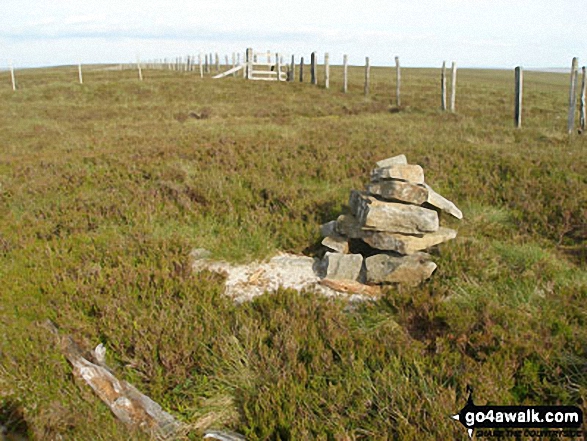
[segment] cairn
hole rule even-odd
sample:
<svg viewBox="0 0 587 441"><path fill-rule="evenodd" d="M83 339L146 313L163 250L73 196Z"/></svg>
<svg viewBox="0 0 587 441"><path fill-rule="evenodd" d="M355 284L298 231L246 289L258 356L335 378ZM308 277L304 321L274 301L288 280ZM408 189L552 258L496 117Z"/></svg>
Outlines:
<svg viewBox="0 0 587 441"><path fill-rule="evenodd" d="M426 250L456 237L457 231L439 225L439 212L444 212L462 220L462 213L453 203L434 191L424 180L424 173L421 166L409 164L404 154L377 162L365 191L351 191L349 203L351 214L343 214L336 219L321 226L322 244L329 249L323 260L325 280L338 281L349 281L371 285L395 283L416 285L429 278L437 267Z"/></svg>

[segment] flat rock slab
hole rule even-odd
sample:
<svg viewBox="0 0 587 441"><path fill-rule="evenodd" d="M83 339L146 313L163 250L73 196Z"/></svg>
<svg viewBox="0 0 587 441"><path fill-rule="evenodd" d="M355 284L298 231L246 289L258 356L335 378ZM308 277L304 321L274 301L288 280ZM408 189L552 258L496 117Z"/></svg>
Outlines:
<svg viewBox="0 0 587 441"><path fill-rule="evenodd" d="M426 185L428 192L428 196L426 202L435 207L450 214L458 219L462 219L463 215L462 213L455 204L434 191L430 186Z"/></svg>
<svg viewBox="0 0 587 441"><path fill-rule="evenodd" d="M408 164L393 164L387 167L379 167L374 169L371 173L371 181L375 182L384 179L399 179L415 183L424 184L424 172L421 166Z"/></svg>
<svg viewBox="0 0 587 441"><path fill-rule="evenodd" d="M332 235L332 236L325 237L321 243L328 248L338 253L347 254L349 253L349 244L348 239L342 236L338 235Z"/></svg>
<svg viewBox="0 0 587 441"><path fill-rule="evenodd" d="M390 167L388 166L399 164L407 164L407 159L405 155L401 154L396 156L384 159L376 162L376 167L379 168Z"/></svg>
<svg viewBox="0 0 587 441"><path fill-rule="evenodd" d="M346 280L357 281L361 271L363 263L363 256L359 254L344 254L327 252L324 258L326 269L326 278L334 280Z"/></svg>
<svg viewBox="0 0 587 441"><path fill-rule="evenodd" d="M377 286L366 285L354 280L344 280L330 279L326 278L321 280L321 284L341 292L348 292L357 294L361 294L371 296L377 296L381 294L381 287Z"/></svg>
<svg viewBox="0 0 587 441"><path fill-rule="evenodd" d="M352 191L349 203L352 213L355 217L362 228L380 231L385 231L409 234L420 234L437 231L439 227L438 215L434 210L430 210L419 206L397 203L381 201L371 196L366 195L356 191Z"/></svg>
<svg viewBox="0 0 587 441"><path fill-rule="evenodd" d="M382 232L371 232L363 237L363 241L372 247L381 250L394 251L401 254L408 255L431 247L455 238L457 234L455 230L444 227L439 227L438 231L421 235L407 235L398 233Z"/></svg>
<svg viewBox="0 0 587 441"><path fill-rule="evenodd" d="M366 189L369 194L388 200L395 200L412 204L420 205L428 200L428 190L423 184L414 184L409 182L398 180L383 180L368 184Z"/></svg>
<svg viewBox="0 0 587 441"><path fill-rule="evenodd" d="M374 255L365 259L367 283L379 284L382 283L398 283L412 286L417 285L430 277L436 268L436 264L430 260L430 255L421 252L407 256L399 257L383 254Z"/></svg>
<svg viewBox="0 0 587 441"><path fill-rule="evenodd" d="M244 265L235 265L222 261L217 261L206 259L193 261L192 266L195 272L205 270L219 273L226 276L225 289L225 294L240 302L249 301L258 296L268 293L275 293L281 288L298 290L310 290L329 297L344 295L349 301L364 301L370 298L359 293L341 292L321 284L322 261L316 258L285 253L281 253L266 262L255 262Z"/></svg>

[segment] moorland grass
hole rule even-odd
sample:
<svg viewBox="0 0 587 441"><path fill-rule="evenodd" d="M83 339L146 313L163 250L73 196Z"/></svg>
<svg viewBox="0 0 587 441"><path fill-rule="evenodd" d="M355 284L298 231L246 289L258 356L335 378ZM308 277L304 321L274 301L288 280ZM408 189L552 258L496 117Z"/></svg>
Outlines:
<svg viewBox="0 0 587 441"><path fill-rule="evenodd" d="M136 72L95 68L84 73L84 86L76 84L76 68L36 69L16 72L20 90L13 94L8 79L0 89L0 335L0 419L11 429L37 439L141 439L144 435L129 432L85 386L72 380L70 367L41 323L48 318L87 349L104 342L113 372L132 382L191 428L187 438L196 439L208 427L234 429L252 440L351 439L466 439L467 435L449 416L465 405L468 385L474 387L476 404L585 404L587 390L586 345L587 136L566 136L567 75L526 72L524 128L513 129L513 72L459 69L456 114L440 113L439 69L403 69L403 108L393 109L393 69L373 67L370 98L362 97L362 68L352 68L349 94L340 93L341 70L333 67L330 90L303 84L245 82L242 78L200 79L195 74L145 70L145 82L137 81ZM222 276L190 272L189 252L198 246L211 250L215 257L239 263L267 257L278 251L318 253L319 226L345 210L349 189L362 187L375 161L400 153L424 167L427 181L463 209L464 220L443 220L460 231L457 239L434 250L438 268L431 280L415 288L390 287L380 301L359 305L288 290L237 306L222 295ZM208 116L196 120L189 112Z"/></svg>

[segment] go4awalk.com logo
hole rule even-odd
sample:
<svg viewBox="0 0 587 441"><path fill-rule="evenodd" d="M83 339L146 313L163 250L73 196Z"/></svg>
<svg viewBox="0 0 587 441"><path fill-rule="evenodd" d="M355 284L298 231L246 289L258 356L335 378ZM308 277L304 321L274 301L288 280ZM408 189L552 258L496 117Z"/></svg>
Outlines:
<svg viewBox="0 0 587 441"><path fill-rule="evenodd" d="M582 410L575 406L476 406L473 401L471 390L466 405L452 418L460 422L467 430L471 439L474 432L481 436L501 438L506 437L513 437L517 438L526 437L551 439L556 438L577 438L582 439L581 427L583 420ZM555 431L549 429L560 429Z"/></svg>

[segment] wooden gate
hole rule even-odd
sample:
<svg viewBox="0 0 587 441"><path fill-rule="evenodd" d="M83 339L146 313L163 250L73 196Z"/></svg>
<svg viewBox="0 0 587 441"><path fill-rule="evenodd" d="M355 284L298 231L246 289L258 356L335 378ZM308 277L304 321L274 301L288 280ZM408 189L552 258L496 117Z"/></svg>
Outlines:
<svg viewBox="0 0 587 441"><path fill-rule="evenodd" d="M251 80L278 81L287 81L287 70L288 66L283 63L278 53L274 54L274 62L270 51L264 52L254 52L252 48L247 48L245 55L245 60L244 64L240 64L232 68L227 71L213 77L215 79L227 76L244 69L244 78ZM267 60L265 62L261 61L263 59Z"/></svg>

